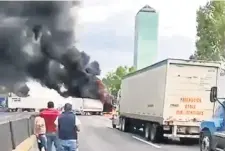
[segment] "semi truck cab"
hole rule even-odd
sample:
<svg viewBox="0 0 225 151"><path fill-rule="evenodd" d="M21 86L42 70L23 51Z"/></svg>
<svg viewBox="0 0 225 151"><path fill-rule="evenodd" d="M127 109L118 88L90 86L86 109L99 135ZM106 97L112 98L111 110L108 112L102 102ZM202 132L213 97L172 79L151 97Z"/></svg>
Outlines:
<svg viewBox="0 0 225 151"><path fill-rule="evenodd" d="M213 104L211 105L214 105L214 114L211 119L207 120L201 122L200 129L201 130L200 135L200 151L224 151L225 149L225 98L218 98L217 95L217 87L212 87L210 93L210 100Z"/></svg>

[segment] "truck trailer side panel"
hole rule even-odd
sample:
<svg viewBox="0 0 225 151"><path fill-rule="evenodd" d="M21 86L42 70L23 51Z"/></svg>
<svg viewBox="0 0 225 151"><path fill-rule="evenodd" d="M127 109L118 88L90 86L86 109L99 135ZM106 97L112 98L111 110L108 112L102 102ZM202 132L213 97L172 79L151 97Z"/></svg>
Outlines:
<svg viewBox="0 0 225 151"><path fill-rule="evenodd" d="M54 103L56 108L62 108L65 104L66 103L71 103L68 99L60 98L54 98L32 97L24 97L12 96L7 98L7 108L10 110L25 110L29 111L38 110L45 108L47 108L47 104L51 99Z"/></svg>
<svg viewBox="0 0 225 151"><path fill-rule="evenodd" d="M81 98L71 98L73 109L75 111L82 111L83 109L83 99Z"/></svg>
<svg viewBox="0 0 225 151"><path fill-rule="evenodd" d="M221 63L215 62L195 61L175 59L168 59L126 76L122 81L121 90L121 97L119 103L119 114L114 116L112 122L113 127L119 126L119 129L123 131L129 131L143 128L145 138L154 142L164 140L161 138L165 137L180 138L181 141L188 141L191 139L199 139L199 126L201 121L210 118L213 113L213 106L209 100L210 88L217 85L218 72L221 67Z"/></svg>
<svg viewBox="0 0 225 151"><path fill-rule="evenodd" d="M168 72L167 76L168 76L165 101L163 117L165 122L169 121L173 121L173 124L178 125L186 121L186 125L193 125L198 126L200 121L208 119L212 116L213 112L213 106L209 100L210 88L217 85L217 76L218 68L214 66L208 66L190 65L174 64L169 64Z"/></svg>
<svg viewBox="0 0 225 151"><path fill-rule="evenodd" d="M83 98L83 111L86 112L101 112L102 114L103 110L103 105L101 101L99 100L91 99L87 98Z"/></svg>
<svg viewBox="0 0 225 151"><path fill-rule="evenodd" d="M48 99L40 98L26 97L28 98L24 97L8 97L8 101L7 103L8 105L8 109L21 109L34 110L34 111L39 109L46 108L47 108L47 105Z"/></svg>
<svg viewBox="0 0 225 151"><path fill-rule="evenodd" d="M162 62L141 73L134 73L137 75L132 75L122 80L121 91L120 112L120 114L131 118L144 120L151 121L155 121L161 123L163 122L163 117L164 97L165 91L167 66L167 62Z"/></svg>

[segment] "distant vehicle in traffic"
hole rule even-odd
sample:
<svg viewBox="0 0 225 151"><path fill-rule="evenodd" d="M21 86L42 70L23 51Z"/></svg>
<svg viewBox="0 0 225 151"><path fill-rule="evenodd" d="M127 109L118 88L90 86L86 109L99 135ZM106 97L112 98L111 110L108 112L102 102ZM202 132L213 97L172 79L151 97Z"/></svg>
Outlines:
<svg viewBox="0 0 225 151"><path fill-rule="evenodd" d="M83 113L83 99L81 98L70 98L72 103L73 111L74 113L78 115L82 115Z"/></svg>
<svg viewBox="0 0 225 151"><path fill-rule="evenodd" d="M69 103L73 104L68 99L64 98L60 98L42 97L31 97L33 96L25 97L20 97L12 93L10 93L6 99L6 107L9 113L10 112L16 112L20 111L25 112L23 111L32 112L39 111L40 109L47 108L47 104L49 101L53 101L55 105L56 108L60 108L64 106L65 103Z"/></svg>
<svg viewBox="0 0 225 151"><path fill-rule="evenodd" d="M100 100L85 98L83 98L83 112L86 116L88 114L95 115L103 115L103 104Z"/></svg>

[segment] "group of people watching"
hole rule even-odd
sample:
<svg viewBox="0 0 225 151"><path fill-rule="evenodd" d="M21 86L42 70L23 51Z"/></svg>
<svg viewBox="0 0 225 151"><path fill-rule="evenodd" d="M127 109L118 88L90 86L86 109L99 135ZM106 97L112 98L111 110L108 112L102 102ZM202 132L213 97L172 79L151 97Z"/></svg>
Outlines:
<svg viewBox="0 0 225 151"><path fill-rule="evenodd" d="M78 141L77 143L78 134L79 130L80 132L80 126L81 122L73 112L72 109L72 104L68 103L66 103L64 107L64 111L62 112L54 108L54 102L50 101L47 105L48 108L40 111L39 115L36 116L35 121L34 133L37 137L39 149L41 151L42 151L43 148L45 151L53 151L52 148L53 144L54 144L56 151L77 151L78 147Z"/></svg>

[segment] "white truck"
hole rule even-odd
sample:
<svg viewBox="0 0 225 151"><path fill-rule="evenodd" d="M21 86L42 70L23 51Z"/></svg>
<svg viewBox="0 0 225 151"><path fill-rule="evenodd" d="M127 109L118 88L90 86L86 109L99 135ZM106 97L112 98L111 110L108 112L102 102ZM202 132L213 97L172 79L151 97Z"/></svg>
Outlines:
<svg viewBox="0 0 225 151"><path fill-rule="evenodd" d="M114 115L112 119L112 125L115 129L118 126L121 131L131 131L143 128L145 138L153 142L159 142L166 138L180 138L180 140L184 142L199 138L200 129L199 128L201 121L211 118L213 113L213 106L209 100L210 90L212 86L217 86L217 78L221 64L217 62L207 62L173 59L167 59L162 61L128 75L123 78L121 86L121 92L118 107L118 114Z"/></svg>
<svg viewBox="0 0 225 151"><path fill-rule="evenodd" d="M94 115L102 115L103 113L103 104L100 100L85 98L83 98L83 111L85 115L89 114Z"/></svg>
<svg viewBox="0 0 225 151"><path fill-rule="evenodd" d="M6 102L7 110L10 112L25 111L32 112L39 111L41 109L47 108L47 104L49 101L53 101L55 105L55 108L59 108L63 107L65 103L73 103L70 100L62 98L56 98L44 97L46 98L40 97L31 97L33 96L25 97L19 97L12 93L10 93L10 94L7 98Z"/></svg>
<svg viewBox="0 0 225 151"><path fill-rule="evenodd" d="M82 115L83 113L83 99L81 98L70 98L72 102L73 110L77 115Z"/></svg>
<svg viewBox="0 0 225 151"><path fill-rule="evenodd" d="M50 100L46 99L35 98L29 97L24 97L12 96L7 98L7 107L9 112L26 111L30 112L34 112L38 110L43 108L47 108L47 102Z"/></svg>

